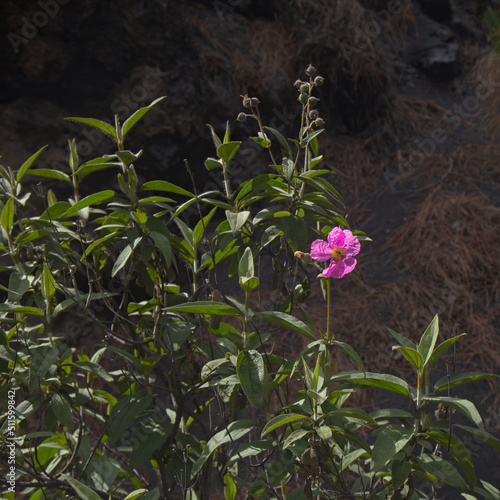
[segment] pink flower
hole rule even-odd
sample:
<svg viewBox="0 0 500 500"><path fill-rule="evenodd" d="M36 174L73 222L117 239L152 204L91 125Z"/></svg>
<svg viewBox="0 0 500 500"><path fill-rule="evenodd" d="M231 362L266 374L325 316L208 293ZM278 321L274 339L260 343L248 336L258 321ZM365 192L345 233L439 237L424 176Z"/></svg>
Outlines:
<svg viewBox="0 0 500 500"><path fill-rule="evenodd" d="M328 235L327 241L321 240L316 240L312 243L310 255L312 259L320 262L324 262L330 260L330 264L322 273L325 278L341 278L346 274L352 272L358 262L353 256L358 254L360 250L360 243L352 234L351 230L345 230L335 227Z"/></svg>

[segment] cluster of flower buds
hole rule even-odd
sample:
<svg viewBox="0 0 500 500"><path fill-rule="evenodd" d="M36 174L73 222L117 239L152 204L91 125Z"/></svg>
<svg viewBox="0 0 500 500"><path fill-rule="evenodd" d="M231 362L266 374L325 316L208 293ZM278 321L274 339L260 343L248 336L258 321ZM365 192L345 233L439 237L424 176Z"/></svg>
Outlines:
<svg viewBox="0 0 500 500"><path fill-rule="evenodd" d="M241 96L243 99L243 106L251 110L253 114L239 113L239 114L237 118L237 121L244 122L246 122L247 118L253 116L254 116L256 110L257 110L259 103L260 105L260 101L258 98L254 97L248 97L248 95Z"/></svg>
<svg viewBox="0 0 500 500"><path fill-rule="evenodd" d="M298 101L306 107L307 119L310 128L318 129L324 127L324 120L319 117L319 113L315 108L320 100L316 97L312 96L313 87L320 87L324 82L324 77L317 75L317 69L310 64L306 70L306 73L309 77L309 82L297 80L294 85L298 90L299 94Z"/></svg>

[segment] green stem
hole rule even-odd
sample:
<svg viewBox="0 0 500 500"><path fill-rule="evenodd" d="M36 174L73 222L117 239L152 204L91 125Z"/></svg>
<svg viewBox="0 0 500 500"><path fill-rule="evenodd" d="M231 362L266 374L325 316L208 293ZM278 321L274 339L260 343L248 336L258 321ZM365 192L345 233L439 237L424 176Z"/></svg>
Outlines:
<svg viewBox="0 0 500 500"><path fill-rule="evenodd" d="M247 291L245 291L245 315L244 319L243 340L243 350L247 349L248 345L248 321L249 301L250 293Z"/></svg>
<svg viewBox="0 0 500 500"><path fill-rule="evenodd" d="M331 282L329 278L327 278L327 324L326 337L327 341L330 341L330 322L331 302Z"/></svg>

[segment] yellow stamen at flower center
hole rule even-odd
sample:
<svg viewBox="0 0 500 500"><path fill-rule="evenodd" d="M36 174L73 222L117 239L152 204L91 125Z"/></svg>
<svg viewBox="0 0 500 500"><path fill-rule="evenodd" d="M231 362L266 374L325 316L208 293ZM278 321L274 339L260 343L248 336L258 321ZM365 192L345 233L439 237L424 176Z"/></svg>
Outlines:
<svg viewBox="0 0 500 500"><path fill-rule="evenodd" d="M337 261L341 261L343 257L344 257L346 253L346 249L339 247L341 248L336 248L332 249L332 258Z"/></svg>

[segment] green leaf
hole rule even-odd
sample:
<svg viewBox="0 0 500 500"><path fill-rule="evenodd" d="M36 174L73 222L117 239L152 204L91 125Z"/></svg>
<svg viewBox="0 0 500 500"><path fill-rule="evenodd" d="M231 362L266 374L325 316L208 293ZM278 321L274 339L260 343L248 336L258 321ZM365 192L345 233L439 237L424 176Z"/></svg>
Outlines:
<svg viewBox="0 0 500 500"><path fill-rule="evenodd" d="M173 260L173 254L171 242L171 234L166 225L158 218L154 216L148 216L147 222L146 224L150 231L149 237L152 239L156 246L162 253L164 255L167 266L170 266Z"/></svg>
<svg viewBox="0 0 500 500"><path fill-rule="evenodd" d="M280 427L284 425L290 424L304 419L311 420L311 418L304 415L291 413L282 414L275 417L268 421L264 427L262 431L261 437L262 437Z"/></svg>
<svg viewBox="0 0 500 500"><path fill-rule="evenodd" d="M15 203L13 198L9 198L9 199L5 204L2 210L0 217L0 222L2 227L8 235L11 233L14 220L15 210Z"/></svg>
<svg viewBox="0 0 500 500"><path fill-rule="evenodd" d="M109 124L100 120L89 118L69 117L65 119L86 124L98 129L105 133L111 137L116 140L117 138L115 129Z"/></svg>
<svg viewBox="0 0 500 500"><path fill-rule="evenodd" d="M389 332L390 333L391 333L401 345L408 348L417 350L417 345L406 337L396 332L390 328L386 327Z"/></svg>
<svg viewBox="0 0 500 500"><path fill-rule="evenodd" d="M216 149L222 144L222 142L215 132L213 128L210 124L207 124L208 129L209 128L214 145Z"/></svg>
<svg viewBox="0 0 500 500"><path fill-rule="evenodd" d="M41 286L42 296L47 300L51 299L55 295L56 289L55 285L55 281L49 268L45 262L43 265L43 270L41 278Z"/></svg>
<svg viewBox="0 0 500 500"><path fill-rule="evenodd" d="M149 106L143 107L139 109L128 118L123 124L121 128L121 134L122 140L126 135L137 122L154 106L165 98L165 95L152 102Z"/></svg>
<svg viewBox="0 0 500 500"><path fill-rule="evenodd" d="M30 168L32 164L43 150L48 146L46 145L45 145L28 159L24 163L20 168L17 173L16 179L18 183L19 182L20 182L23 177L29 169Z"/></svg>
<svg viewBox="0 0 500 500"><path fill-rule="evenodd" d="M119 159L123 165L128 166L134 162L141 156L142 156L142 150L141 150L136 154L135 154L128 150L123 150L125 151L117 151L116 155Z"/></svg>
<svg viewBox="0 0 500 500"><path fill-rule="evenodd" d="M232 159L241 145L241 141L231 141L220 145L217 149L217 156L227 163Z"/></svg>
<svg viewBox="0 0 500 500"><path fill-rule="evenodd" d="M464 384L486 379L490 378L499 377L498 375L490 373L480 372L466 372L462 373L454 374L449 376L444 376L438 380L435 384L434 389L435 392L443 391L448 389L448 387L453 388Z"/></svg>
<svg viewBox="0 0 500 500"><path fill-rule="evenodd" d="M500 452L500 439L492 435L483 429L479 429L459 424L454 424L454 427L458 427L470 433L484 442L496 450Z"/></svg>
<svg viewBox="0 0 500 500"><path fill-rule="evenodd" d="M466 333L462 333L443 342L437 347L434 350L428 364L430 370L447 350L458 340L462 337L466 335Z"/></svg>
<svg viewBox="0 0 500 500"><path fill-rule="evenodd" d="M357 371L352 372L342 372L333 376L331 380L339 382L346 381L358 386L376 387L403 395L413 400L411 388L407 382L400 378L389 374L381 374L369 372L361 373Z"/></svg>
<svg viewBox="0 0 500 500"><path fill-rule="evenodd" d="M26 172L27 174L37 176L54 179L58 180L62 180L71 184L72 183L70 177L66 174L60 171L51 169L33 169Z"/></svg>
<svg viewBox="0 0 500 500"><path fill-rule="evenodd" d="M294 251L309 251L309 246L307 232L307 226L303 218L302 218L294 214L284 219L283 224L283 230L288 242Z"/></svg>
<svg viewBox="0 0 500 500"><path fill-rule="evenodd" d="M200 457L193 465L191 471L191 479L195 479L198 474L207 460L216 449L223 444L229 442L235 442L255 428L256 424L253 420L240 420L231 423L224 429L213 436L206 444Z"/></svg>
<svg viewBox="0 0 500 500"><path fill-rule="evenodd" d="M175 193L180 194L186 196L190 198L195 198L195 195L184 189L176 185L166 181L156 180L158 181L149 181L142 185L141 190L148 190L163 191Z"/></svg>
<svg viewBox="0 0 500 500"><path fill-rule="evenodd" d="M15 313L23 313L36 316L44 316L45 312L41 309L36 308L27 306L20 306L12 304L4 303L0 303L0 311L3 311Z"/></svg>
<svg viewBox="0 0 500 500"><path fill-rule="evenodd" d="M292 152L287 140L285 138L279 131L273 128L266 126L262 127L267 130L273 134L279 142L282 148L288 155L288 156L292 156Z"/></svg>
<svg viewBox="0 0 500 500"><path fill-rule="evenodd" d="M317 130L307 135L305 139L302 142L302 147L304 147L306 146L321 133L325 130L323 129L319 130ZM317 155L317 151L314 151L314 154ZM317 148L312 148L315 149Z"/></svg>
<svg viewBox="0 0 500 500"><path fill-rule="evenodd" d="M344 342L336 341L334 340L329 342L333 344L338 346L348 354L362 371L364 372L365 370L364 365L360 357L356 351L348 344Z"/></svg>
<svg viewBox="0 0 500 500"><path fill-rule="evenodd" d="M115 196L115 192L111 190L105 190L100 192L90 195L84 198L73 205L66 212L61 215L61 218L69 217L74 215L81 209L92 205L99 204Z"/></svg>
<svg viewBox="0 0 500 500"><path fill-rule="evenodd" d="M128 244L121 252L117 258L114 264L112 269L111 276L113 277L124 267L131 256L133 252L132 244Z"/></svg>
<svg viewBox="0 0 500 500"><path fill-rule="evenodd" d="M413 430L400 426L392 425L388 425L382 429L378 435L372 450L372 457L371 470L376 472L383 468L386 464L390 462L395 455L404 448L411 438L413 434Z"/></svg>
<svg viewBox="0 0 500 500"><path fill-rule="evenodd" d="M283 444L283 450L284 450L292 444L297 441L303 438L312 432L311 430L302 429L298 429L293 431L292 431L288 437L286 439Z"/></svg>
<svg viewBox="0 0 500 500"><path fill-rule="evenodd" d="M433 319L425 331L421 338L418 348L418 350L422 357L423 362L422 366L426 366L431 358L437 339L439 332L439 322L438 315L435 315Z"/></svg>
<svg viewBox="0 0 500 500"><path fill-rule="evenodd" d="M233 212L226 209L225 213L232 232L235 236L247 221L250 215L250 211Z"/></svg>
<svg viewBox="0 0 500 500"><path fill-rule="evenodd" d="M198 245L201 240L210 221L217 209L217 207L214 207L209 214L202 218L196 225L193 231L193 235L194 245Z"/></svg>
<svg viewBox="0 0 500 500"><path fill-rule="evenodd" d="M70 403L66 397L67 396L57 393L52 396L50 406L56 417L61 423L71 430L74 428L74 424L72 416L72 411Z"/></svg>
<svg viewBox="0 0 500 500"><path fill-rule="evenodd" d="M254 264L252 252L250 248L251 247L247 247L244 252L239 262L238 272L240 278L252 278L254 275Z"/></svg>
<svg viewBox="0 0 500 500"><path fill-rule="evenodd" d="M239 279L239 284L242 289L246 292L250 292L258 288L260 283L258 278L257 277L253 277L247 278L243 277Z"/></svg>
<svg viewBox="0 0 500 500"><path fill-rule="evenodd" d="M252 140L262 147L267 149L271 147L271 142L269 139L262 137L250 137Z"/></svg>
<svg viewBox="0 0 500 500"><path fill-rule="evenodd" d="M103 367L96 363L89 361L77 361L72 364L78 367L93 374L107 382L114 383L114 379Z"/></svg>
<svg viewBox="0 0 500 500"><path fill-rule="evenodd" d="M263 408L265 395L268 383L268 374L261 355L257 350L246 350L239 353L236 365L237 374L242 388L249 401L254 407Z"/></svg>
<svg viewBox="0 0 500 500"><path fill-rule="evenodd" d="M161 419L155 415L154 417L148 417L141 422L135 431L134 440L130 461L128 465L129 470L132 470L147 460L151 458L152 454L162 446L166 441L174 425L165 419Z"/></svg>
<svg viewBox="0 0 500 500"><path fill-rule="evenodd" d="M224 496L225 500L235 500L237 491L235 482L229 474L225 474L224 479Z"/></svg>
<svg viewBox="0 0 500 500"><path fill-rule="evenodd" d="M427 472L432 476L437 478L445 483L446 485L464 490L468 489L467 483L452 465L447 461L435 455L424 454L416 457L418 464Z"/></svg>
<svg viewBox="0 0 500 500"><path fill-rule="evenodd" d="M422 367L423 362L422 357L418 351L412 348L400 346L393 346L392 350L399 350L410 364L418 370Z"/></svg>
<svg viewBox="0 0 500 500"><path fill-rule="evenodd" d="M87 486L75 479L66 474L62 474L62 476L70 485L80 498L84 500L101 500L100 496Z"/></svg>
<svg viewBox="0 0 500 500"><path fill-rule="evenodd" d="M411 463L407 460L393 460L391 469L392 473L392 478L393 486L394 490L397 490L403 486L407 479L410 473L412 468Z"/></svg>
<svg viewBox="0 0 500 500"><path fill-rule="evenodd" d="M205 161L205 166L208 170L212 170L218 168L223 168L223 164L222 164L221 160L212 158L207 158Z"/></svg>
<svg viewBox="0 0 500 500"><path fill-rule="evenodd" d="M478 411L473 403L468 400L451 397L424 397L423 400L426 401L440 403L455 409L459 411L469 418L473 422L480 428L484 430L484 425L481 417Z"/></svg>
<svg viewBox="0 0 500 500"><path fill-rule="evenodd" d="M180 313L200 314L219 315L226 316L238 316L239 314L238 309L223 303L208 301L199 301L196 302L180 304L164 308L165 311L182 312Z"/></svg>
<svg viewBox="0 0 500 500"><path fill-rule="evenodd" d="M312 340L317 340L313 332L305 323L291 315L278 311L263 311L254 314L253 318L254 320L261 319L269 322L298 332L304 335Z"/></svg>
<svg viewBox="0 0 500 500"><path fill-rule="evenodd" d="M112 409L109 417L106 423L106 428L111 444L115 444L122 435L134 422L140 415L148 409L153 399L152 395L148 394L134 394L136 395L123 397Z"/></svg>
<svg viewBox="0 0 500 500"><path fill-rule="evenodd" d="M124 500L137 500L142 494L147 493L148 490L144 489L139 489L132 492L126 496Z"/></svg>

